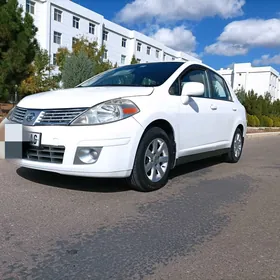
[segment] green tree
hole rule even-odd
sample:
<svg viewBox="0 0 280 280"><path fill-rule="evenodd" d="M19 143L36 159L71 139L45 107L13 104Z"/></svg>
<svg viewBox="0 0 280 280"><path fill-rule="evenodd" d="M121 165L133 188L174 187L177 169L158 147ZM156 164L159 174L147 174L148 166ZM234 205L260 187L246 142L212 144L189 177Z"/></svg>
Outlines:
<svg viewBox="0 0 280 280"><path fill-rule="evenodd" d="M86 37L82 36L82 37L76 39L72 47L72 51L70 51L66 48L59 48L57 54L57 63L62 74L63 74L65 63L67 59L68 58L73 54L77 56L78 54L83 53L89 58L93 65L94 73L94 74L98 74L107 70L114 68L113 64L109 61L108 60L104 60L104 56L105 50L106 49L105 45L99 47L97 42L96 41L90 42Z"/></svg>
<svg viewBox="0 0 280 280"><path fill-rule="evenodd" d="M244 104L243 104L246 109L247 113L251 115L255 115L259 117L262 115L262 105L258 96L253 90L250 90L246 95L245 101Z"/></svg>
<svg viewBox="0 0 280 280"><path fill-rule="evenodd" d="M22 81L19 87L19 94L22 96L30 95L30 94L42 92L47 91L58 88L58 77L54 75L50 75L51 71L55 70L53 66L49 64L49 56L47 50L38 49L36 53L35 58L33 62L30 66L30 75L26 79Z"/></svg>
<svg viewBox="0 0 280 280"><path fill-rule="evenodd" d="M19 7L17 0L0 0L0 75L0 97L4 102L9 96L9 95L15 92L17 86L25 79L29 76L31 69L30 65L34 59L38 45L35 37L37 30L33 23L33 18L28 14L23 15L23 11L21 7Z"/></svg>
<svg viewBox="0 0 280 280"><path fill-rule="evenodd" d="M64 88L72 88L76 86L94 75L94 66L91 59L90 59L84 51L82 51L78 53L77 54L73 53L66 58L63 69L62 74L62 80Z"/></svg>
<svg viewBox="0 0 280 280"><path fill-rule="evenodd" d="M235 93L238 99L241 103L242 104L244 105L245 104L246 96L246 92L244 88L242 86L242 88L235 91Z"/></svg>
<svg viewBox="0 0 280 280"><path fill-rule="evenodd" d="M131 64L137 64L138 62L135 56L136 55L133 55L131 61L130 65Z"/></svg>

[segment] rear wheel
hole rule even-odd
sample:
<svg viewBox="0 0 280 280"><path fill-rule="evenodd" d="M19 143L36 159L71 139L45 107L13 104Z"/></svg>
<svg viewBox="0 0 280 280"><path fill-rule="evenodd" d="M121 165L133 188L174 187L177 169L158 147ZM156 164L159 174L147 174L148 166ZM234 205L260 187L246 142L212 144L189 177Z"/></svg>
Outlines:
<svg viewBox="0 0 280 280"><path fill-rule="evenodd" d="M237 128L234 135L231 147L229 152L226 156L226 161L230 163L237 163L239 160L241 156L243 149L244 140L242 132L239 128Z"/></svg>
<svg viewBox="0 0 280 280"><path fill-rule="evenodd" d="M133 170L131 175L128 180L131 186L136 190L145 192L157 190L166 185L168 178L169 173L171 166L173 154L172 151L172 143L165 131L160 128L156 127L151 127L144 135L139 145L136 155Z"/></svg>

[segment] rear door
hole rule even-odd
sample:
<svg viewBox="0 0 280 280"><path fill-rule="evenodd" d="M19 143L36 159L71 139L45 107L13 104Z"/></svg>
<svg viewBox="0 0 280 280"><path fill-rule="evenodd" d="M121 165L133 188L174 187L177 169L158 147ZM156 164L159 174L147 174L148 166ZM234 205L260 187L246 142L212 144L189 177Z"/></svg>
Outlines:
<svg viewBox="0 0 280 280"><path fill-rule="evenodd" d="M211 70L208 70L208 77L210 85L211 91L212 104L212 108L215 112L215 121L216 125L215 127L215 131L217 138L217 148L225 148L230 146L232 140L231 138L237 112L237 109L234 103L229 90L225 81L221 76Z"/></svg>

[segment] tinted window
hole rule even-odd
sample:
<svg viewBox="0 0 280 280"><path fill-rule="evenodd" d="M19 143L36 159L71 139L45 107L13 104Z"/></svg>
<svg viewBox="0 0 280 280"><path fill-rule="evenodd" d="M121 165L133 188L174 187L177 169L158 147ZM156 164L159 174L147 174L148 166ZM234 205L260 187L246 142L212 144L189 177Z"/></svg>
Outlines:
<svg viewBox="0 0 280 280"><path fill-rule="evenodd" d="M212 91L212 98L216 99L225 100L231 100L231 97L229 92L223 79L218 75L211 71L210 72L210 80Z"/></svg>
<svg viewBox="0 0 280 280"><path fill-rule="evenodd" d="M168 63L157 63L137 64L120 67L104 72L98 75L93 77L79 86L83 87L89 87L112 86L143 86L147 87L158 86L164 83L183 63L181 62L172 62Z"/></svg>
<svg viewBox="0 0 280 280"><path fill-rule="evenodd" d="M171 87L169 92L170 92L171 95L180 95L182 89L184 84L190 82L198 82L204 84L205 89L204 96L205 97L210 97L210 93L208 87L206 72L207 71L200 69L196 69L198 70L191 70L189 71L180 78L175 81Z"/></svg>

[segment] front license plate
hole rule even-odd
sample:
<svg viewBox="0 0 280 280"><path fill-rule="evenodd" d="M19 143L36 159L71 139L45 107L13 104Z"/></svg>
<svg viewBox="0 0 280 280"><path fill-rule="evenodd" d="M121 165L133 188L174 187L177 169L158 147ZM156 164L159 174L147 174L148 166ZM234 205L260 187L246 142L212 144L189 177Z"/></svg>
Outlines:
<svg viewBox="0 0 280 280"><path fill-rule="evenodd" d="M29 142L30 146L36 147L40 147L41 141L41 133L29 133Z"/></svg>

